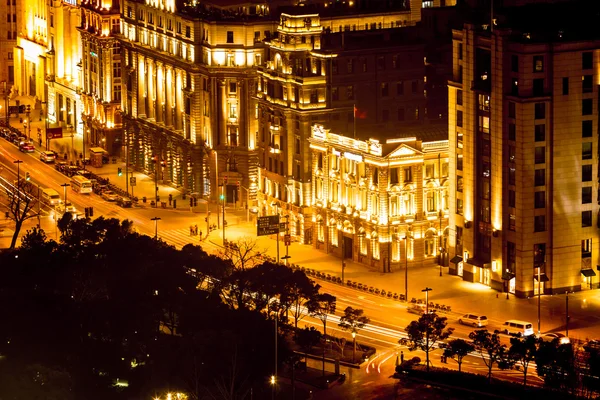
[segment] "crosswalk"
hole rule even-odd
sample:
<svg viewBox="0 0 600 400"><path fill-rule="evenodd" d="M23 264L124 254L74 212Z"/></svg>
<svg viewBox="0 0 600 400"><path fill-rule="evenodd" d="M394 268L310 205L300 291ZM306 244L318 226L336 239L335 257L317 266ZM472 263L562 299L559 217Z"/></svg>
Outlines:
<svg viewBox="0 0 600 400"><path fill-rule="evenodd" d="M207 253L215 253L220 247L204 237L201 241L198 235L190 236L189 228L180 228L180 229L158 230L158 238L174 246L179 250L188 244L200 245Z"/></svg>

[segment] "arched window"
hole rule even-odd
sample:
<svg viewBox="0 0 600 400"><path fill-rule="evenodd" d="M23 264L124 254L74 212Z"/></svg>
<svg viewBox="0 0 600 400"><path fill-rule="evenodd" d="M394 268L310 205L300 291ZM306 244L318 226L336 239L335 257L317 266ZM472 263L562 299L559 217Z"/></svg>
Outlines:
<svg viewBox="0 0 600 400"><path fill-rule="evenodd" d="M378 236L376 232L372 232L371 235L371 242L372 258L376 260L380 260L380 244L378 238Z"/></svg>
<svg viewBox="0 0 600 400"><path fill-rule="evenodd" d="M329 224L329 236L330 242L334 247L338 247L339 243L338 242L338 232L337 223L334 219L330 219Z"/></svg>
<svg viewBox="0 0 600 400"><path fill-rule="evenodd" d="M413 189L408 186L403 190L402 197L402 210L403 215L413 215L415 214L414 195L413 191L411 190Z"/></svg>
<svg viewBox="0 0 600 400"><path fill-rule="evenodd" d="M393 262L400 262L401 240L398 236L398 234L393 234L392 237L392 247L391 245L392 250L392 254L391 258Z"/></svg>
<svg viewBox="0 0 600 400"><path fill-rule="evenodd" d="M429 212L435 212L436 210L436 194L433 188L430 188L426 193L426 211Z"/></svg>
<svg viewBox="0 0 600 400"><path fill-rule="evenodd" d="M401 203L399 195L395 193L390 195L390 216L393 217L400 215L400 208Z"/></svg>
<svg viewBox="0 0 600 400"><path fill-rule="evenodd" d="M334 180L330 181L330 201L336 204L339 200L339 182Z"/></svg>
<svg viewBox="0 0 600 400"><path fill-rule="evenodd" d="M320 216L318 216L317 219L316 224L317 222L317 240L322 243L323 241L324 243L324 236L325 228L323 218Z"/></svg>
<svg viewBox="0 0 600 400"><path fill-rule="evenodd" d="M379 197L377 193L373 193L372 195L371 193L371 214L375 215L379 215L379 211L380 207L379 202Z"/></svg>
<svg viewBox="0 0 600 400"><path fill-rule="evenodd" d="M359 252L362 255L367 255L368 253L366 234L365 229L361 227L358 232Z"/></svg>
<svg viewBox="0 0 600 400"><path fill-rule="evenodd" d="M435 238L434 231L432 230L428 230L425 235L425 256L427 257L436 255L435 254Z"/></svg>

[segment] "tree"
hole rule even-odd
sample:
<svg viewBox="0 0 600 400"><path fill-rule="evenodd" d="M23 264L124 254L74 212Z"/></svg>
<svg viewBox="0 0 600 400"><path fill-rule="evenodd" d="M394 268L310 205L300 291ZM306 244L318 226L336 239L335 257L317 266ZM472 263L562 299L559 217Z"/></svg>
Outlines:
<svg viewBox="0 0 600 400"><path fill-rule="evenodd" d="M470 342L463 339L457 338L449 341L448 345L444 351L444 355L452 359L457 362L458 366L458 370L460 373L463 360L467 355L475 350L475 346Z"/></svg>
<svg viewBox="0 0 600 400"><path fill-rule="evenodd" d="M475 348L481 356L484 363L488 368L488 378L491 383L492 371L493 365L502 359L506 350L506 345L501 344L499 335L495 333L492 334L485 329L481 329L470 333L469 337L473 342Z"/></svg>
<svg viewBox="0 0 600 400"><path fill-rule="evenodd" d="M280 298L282 306L285 308L286 312L290 309L294 320L294 326L296 330L298 327L298 322L308 314L304 310L308 302L315 298L319 294L320 285L316 284L310 279L306 275L303 271L298 270L294 270L287 284L287 288Z"/></svg>
<svg viewBox="0 0 600 400"><path fill-rule="evenodd" d="M222 258L231 261L232 265L235 270L245 270L253 267L263 262L263 254L266 254L266 249L259 251L257 240L250 237L244 237L234 242L232 241L227 242L224 251L220 254Z"/></svg>
<svg viewBox="0 0 600 400"><path fill-rule="evenodd" d="M514 360L521 363L523 368L523 375L524 379L523 384L527 385L527 373L529 364L535 359L539 342L539 340L534 335L530 335L524 338L518 337L514 337L510 339L511 347L510 345L509 351L510 357Z"/></svg>
<svg viewBox="0 0 600 400"><path fill-rule="evenodd" d="M535 360L538 376L542 377L546 386L557 389L566 390L574 390L578 379L575 363L575 352L571 343L561 344L557 341L547 342L540 342L535 356Z"/></svg>
<svg viewBox="0 0 600 400"><path fill-rule="evenodd" d="M353 337L353 363L355 359L356 347L356 336L357 332L370 322L369 318L363 315L364 311L361 309L355 309L349 306L344 310L344 315L340 319L339 325L343 330L351 332Z"/></svg>
<svg viewBox="0 0 600 400"><path fill-rule="evenodd" d="M294 339L306 355L311 351L313 347L317 345L320 342L322 335L316 328L312 327L305 327L304 329L298 330Z"/></svg>
<svg viewBox="0 0 600 400"><path fill-rule="evenodd" d="M20 178L13 184L0 177L0 186L4 187L7 197L7 217L15 222L15 230L10 245L10 249L14 249L16 245L19 234L23 224L26 220L39 216L34 210L39 201L39 187L30 182L25 179Z"/></svg>
<svg viewBox="0 0 600 400"><path fill-rule="evenodd" d="M323 338L327 341L326 329L326 325L329 314L334 314L336 310L336 297L330 294L326 293L321 293L316 296L307 303L307 308L310 315L318 318L322 321L324 328ZM325 342L323 345L323 355L322 359L323 363L322 371L323 377L325 374Z"/></svg>
<svg viewBox="0 0 600 400"><path fill-rule="evenodd" d="M429 352L434 346L436 342L447 339L451 335L455 328L446 328L447 324L447 317L440 317L434 313L426 313L421 315L417 321L412 321L405 329L408 336L408 347L410 351L413 351L419 349L426 353L426 366L428 372L429 370Z"/></svg>

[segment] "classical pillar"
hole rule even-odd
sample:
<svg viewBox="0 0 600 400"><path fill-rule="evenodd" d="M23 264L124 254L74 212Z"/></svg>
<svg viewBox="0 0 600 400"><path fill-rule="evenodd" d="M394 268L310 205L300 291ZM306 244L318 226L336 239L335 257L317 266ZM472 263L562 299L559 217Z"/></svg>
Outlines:
<svg viewBox="0 0 600 400"><path fill-rule="evenodd" d="M164 111L165 109L164 121L166 126L173 126L173 114L174 100L173 96L174 92L173 86L175 82L174 83L173 76L173 70L172 66L168 65L166 67L166 75L165 79L166 83L165 92L165 104Z"/></svg>
<svg viewBox="0 0 600 400"><path fill-rule="evenodd" d="M218 80L218 95L217 99L218 121L217 120L218 126L219 143L223 145L227 144L227 136L226 128L227 114L226 105L227 107L226 98L226 93L225 82L222 80Z"/></svg>

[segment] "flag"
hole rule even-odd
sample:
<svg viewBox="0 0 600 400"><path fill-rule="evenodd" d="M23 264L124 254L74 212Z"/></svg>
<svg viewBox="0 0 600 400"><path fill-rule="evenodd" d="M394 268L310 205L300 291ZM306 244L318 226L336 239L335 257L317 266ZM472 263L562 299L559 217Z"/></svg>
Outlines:
<svg viewBox="0 0 600 400"><path fill-rule="evenodd" d="M359 110L355 105L354 108L354 118L362 119L366 119L367 117L367 111L363 111Z"/></svg>

